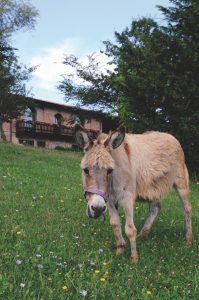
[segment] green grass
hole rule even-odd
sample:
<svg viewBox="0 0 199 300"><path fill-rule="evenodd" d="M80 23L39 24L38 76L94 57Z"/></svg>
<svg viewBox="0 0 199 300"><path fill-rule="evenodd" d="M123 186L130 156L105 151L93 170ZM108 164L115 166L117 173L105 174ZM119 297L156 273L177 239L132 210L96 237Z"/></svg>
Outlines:
<svg viewBox="0 0 199 300"><path fill-rule="evenodd" d="M83 290L87 291L86 299L133 299L137 300L142 299L199 299L199 251L198 247L199 233L199 185L191 183L191 201L193 205L193 221L194 243L191 248L186 246L185 237L184 217L181 205L174 191L162 203L162 210L153 226L148 240L138 239L137 244L140 260L137 264L131 263L129 243L124 254L118 257L115 254L115 243L112 230L107 219L104 224L102 219L92 220L87 218L85 214L86 205L82 196L81 174L79 165L81 157L81 153L41 150L1 143L0 148L0 290L0 299L7 300L35 299L39 300L80 299L85 298L79 293ZM135 212L135 225L140 229L147 212L147 207L143 204L137 204ZM120 214L124 226L124 216L122 210ZM26 286L20 287L21 282Z"/></svg>

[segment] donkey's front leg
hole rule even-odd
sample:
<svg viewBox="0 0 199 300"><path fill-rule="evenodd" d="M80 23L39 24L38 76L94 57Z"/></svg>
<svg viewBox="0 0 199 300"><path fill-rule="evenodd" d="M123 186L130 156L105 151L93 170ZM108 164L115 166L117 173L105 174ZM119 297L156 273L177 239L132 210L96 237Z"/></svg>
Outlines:
<svg viewBox="0 0 199 300"><path fill-rule="evenodd" d="M121 225L119 215L114 203L111 199L107 204L109 211L110 219L110 223L113 229L116 241L116 254L118 255L122 253L124 251L126 244L121 232Z"/></svg>
<svg viewBox="0 0 199 300"><path fill-rule="evenodd" d="M125 212L126 220L125 228L125 232L129 239L131 248L131 257L134 262L137 262L139 258L137 252L136 245L136 241L137 231L134 224L133 219L133 214L135 199L132 195L128 195L130 196L124 198L123 201L123 207Z"/></svg>

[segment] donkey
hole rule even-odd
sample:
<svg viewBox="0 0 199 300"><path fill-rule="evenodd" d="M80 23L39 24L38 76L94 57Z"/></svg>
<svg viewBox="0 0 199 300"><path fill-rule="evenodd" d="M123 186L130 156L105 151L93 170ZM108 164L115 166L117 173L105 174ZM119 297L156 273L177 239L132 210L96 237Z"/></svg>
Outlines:
<svg viewBox="0 0 199 300"><path fill-rule="evenodd" d="M137 231L133 219L134 207L136 199L146 199L149 205L149 213L141 231L139 236L147 236L154 221L160 209L160 202L161 198L165 197L174 185L177 191L184 208L186 227L186 239L188 244L192 244L192 208L188 198L189 178L183 151L179 142L170 134L152 131L141 134L126 134L123 125L109 134L100 133L94 141L84 128L76 124L75 133L75 137L79 146L83 148L85 153L81 163L84 194L87 204L87 215L91 218L96 218L105 214L107 207L108 207L110 218L110 223L113 229L116 241L116 254L122 253L125 247L125 241L121 232L121 224L117 208L119 203L123 207L126 219L125 226L125 232L130 242L131 250L131 257L134 262L138 261L138 256L136 246L136 239Z"/></svg>

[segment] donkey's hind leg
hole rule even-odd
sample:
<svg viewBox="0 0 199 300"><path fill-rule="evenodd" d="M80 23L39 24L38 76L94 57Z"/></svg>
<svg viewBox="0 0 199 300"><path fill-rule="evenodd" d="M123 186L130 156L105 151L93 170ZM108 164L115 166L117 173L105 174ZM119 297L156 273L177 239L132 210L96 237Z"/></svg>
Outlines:
<svg viewBox="0 0 199 300"><path fill-rule="evenodd" d="M160 210L161 207L160 202L154 201L156 202L149 202L149 213L147 218L143 226L143 227L140 232L139 236L146 237L148 234L155 219L157 215Z"/></svg>
<svg viewBox="0 0 199 300"><path fill-rule="evenodd" d="M191 204L189 200L189 186L188 188L189 183L188 172L185 165L184 165L182 169L178 170L180 171L175 181L175 187L177 191L184 208L185 217L186 229L186 238L188 245L191 245L192 243L192 208Z"/></svg>

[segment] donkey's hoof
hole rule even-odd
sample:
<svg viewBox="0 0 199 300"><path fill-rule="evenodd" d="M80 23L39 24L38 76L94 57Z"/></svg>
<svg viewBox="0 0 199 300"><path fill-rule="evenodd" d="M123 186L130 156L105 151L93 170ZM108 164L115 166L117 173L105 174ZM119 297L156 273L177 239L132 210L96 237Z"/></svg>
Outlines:
<svg viewBox="0 0 199 300"><path fill-rule="evenodd" d="M137 251L133 251L131 254L131 257L132 261L136 263L137 261L138 263L139 257L137 253Z"/></svg>
<svg viewBox="0 0 199 300"><path fill-rule="evenodd" d="M126 245L124 244L117 246L116 253L116 255L118 255L122 254L125 250Z"/></svg>
<svg viewBox="0 0 199 300"><path fill-rule="evenodd" d="M192 234L187 236L186 237L187 245L190 246L192 246L193 240Z"/></svg>
<svg viewBox="0 0 199 300"><path fill-rule="evenodd" d="M140 231L139 236L143 238L144 238L148 237L149 233L149 230L144 228Z"/></svg>

